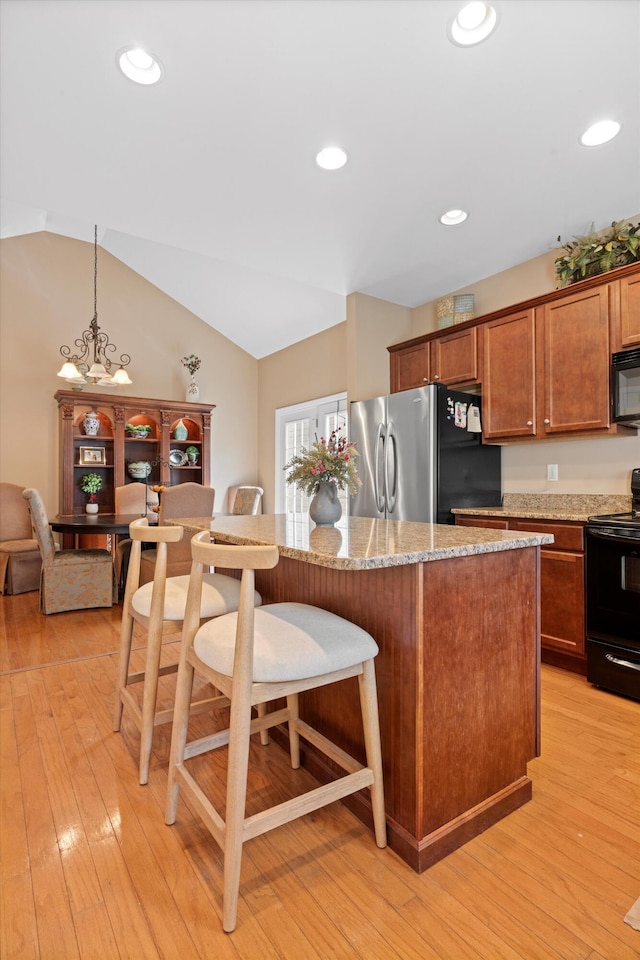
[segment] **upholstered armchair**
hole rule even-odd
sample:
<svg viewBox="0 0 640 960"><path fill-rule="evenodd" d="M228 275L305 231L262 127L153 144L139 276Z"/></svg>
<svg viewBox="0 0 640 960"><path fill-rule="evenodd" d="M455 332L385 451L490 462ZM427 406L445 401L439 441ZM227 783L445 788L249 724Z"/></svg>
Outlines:
<svg viewBox="0 0 640 960"><path fill-rule="evenodd" d="M42 561L40 588L40 610L46 614L99 607L110 607L117 599L117 590L111 553L103 549L56 550L43 501L38 491L27 487L22 495L28 502L33 530L37 539Z"/></svg>
<svg viewBox="0 0 640 960"><path fill-rule="evenodd" d="M24 487L3 481L0 485L0 593L12 595L37 590L39 587L42 562L37 540L33 539L31 520L28 506L22 495Z"/></svg>

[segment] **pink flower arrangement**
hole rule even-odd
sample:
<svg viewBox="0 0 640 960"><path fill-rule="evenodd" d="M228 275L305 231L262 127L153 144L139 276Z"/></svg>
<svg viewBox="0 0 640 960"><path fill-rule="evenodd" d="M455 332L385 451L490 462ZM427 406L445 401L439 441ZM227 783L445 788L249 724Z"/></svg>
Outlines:
<svg viewBox="0 0 640 960"><path fill-rule="evenodd" d="M356 458L358 454L354 443L349 441L334 430L328 439L321 437L309 449L303 448L300 454L293 457L285 467L288 472L286 479L287 483L295 483L309 495L314 495L320 482L334 482L339 489L347 488L350 493L355 493L361 482L357 473Z"/></svg>

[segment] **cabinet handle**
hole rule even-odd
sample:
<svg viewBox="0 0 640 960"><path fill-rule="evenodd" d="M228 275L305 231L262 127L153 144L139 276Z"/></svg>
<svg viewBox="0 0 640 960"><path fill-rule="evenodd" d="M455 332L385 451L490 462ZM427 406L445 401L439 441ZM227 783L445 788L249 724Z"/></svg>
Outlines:
<svg viewBox="0 0 640 960"><path fill-rule="evenodd" d="M640 672L640 664L631 662L623 659L618 658L608 653L605 654L605 659L617 665L636 671Z"/></svg>
<svg viewBox="0 0 640 960"><path fill-rule="evenodd" d="M439 380L439 375L437 374L435 374L433 380L434 378L434 382L435 381Z"/></svg>
<svg viewBox="0 0 640 960"><path fill-rule="evenodd" d="M530 427L533 426L533 422L532 420L528 420L526 424L526 425Z"/></svg>
<svg viewBox="0 0 640 960"><path fill-rule="evenodd" d="M429 382L428 378L424 377L423 380L423 382L427 383Z"/></svg>
<svg viewBox="0 0 640 960"><path fill-rule="evenodd" d="M550 423L550 419L546 418L545 417L544 421L543 421L545 425L549 425Z"/></svg>

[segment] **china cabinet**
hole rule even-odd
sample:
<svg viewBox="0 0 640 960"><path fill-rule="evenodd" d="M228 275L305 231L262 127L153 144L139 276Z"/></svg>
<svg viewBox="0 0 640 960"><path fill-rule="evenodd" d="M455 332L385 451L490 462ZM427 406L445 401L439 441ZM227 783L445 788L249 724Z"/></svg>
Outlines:
<svg viewBox="0 0 640 960"><path fill-rule="evenodd" d="M111 397L105 394L60 390L55 395L59 413L59 516L72 516L84 513L86 497L80 489L80 479L86 472L97 473L104 482L98 497L100 513L114 513L114 488L132 482L146 481L150 485L173 485L188 481L209 485L211 452L210 443L211 417L214 407L206 404L123 396ZM85 428L85 415L94 413L100 423L96 432L93 426L89 434ZM186 426L187 436L179 431L180 440L175 440L175 431L180 421ZM149 430L135 429L144 426Z"/></svg>

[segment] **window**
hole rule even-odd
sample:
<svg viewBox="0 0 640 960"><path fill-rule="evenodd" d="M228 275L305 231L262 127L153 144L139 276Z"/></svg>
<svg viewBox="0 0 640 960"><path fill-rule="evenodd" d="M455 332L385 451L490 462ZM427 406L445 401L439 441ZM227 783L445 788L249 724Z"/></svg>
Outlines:
<svg viewBox="0 0 640 960"><path fill-rule="evenodd" d="M284 467L292 457L299 453L303 447L307 448L320 437L328 437L333 429L347 435L346 394L343 393L276 410L276 453L275 508L277 513L307 514L310 498L295 485L286 483ZM344 514L347 508L348 491L339 491Z"/></svg>

